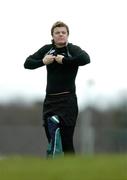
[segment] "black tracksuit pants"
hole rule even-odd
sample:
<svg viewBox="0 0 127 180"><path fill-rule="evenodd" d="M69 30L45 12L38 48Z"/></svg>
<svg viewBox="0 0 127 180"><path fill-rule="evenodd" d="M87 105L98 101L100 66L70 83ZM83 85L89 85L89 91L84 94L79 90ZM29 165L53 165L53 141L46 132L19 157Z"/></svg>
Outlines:
<svg viewBox="0 0 127 180"><path fill-rule="evenodd" d="M60 118L60 128L62 143L64 153L74 153L73 139L74 131L76 123L78 112L77 98L75 94L76 93L67 93L69 94L65 94L54 96L46 95L44 102L43 109L43 115L44 125L47 137L49 142L50 142L50 136L48 131L47 120L50 117L56 115Z"/></svg>

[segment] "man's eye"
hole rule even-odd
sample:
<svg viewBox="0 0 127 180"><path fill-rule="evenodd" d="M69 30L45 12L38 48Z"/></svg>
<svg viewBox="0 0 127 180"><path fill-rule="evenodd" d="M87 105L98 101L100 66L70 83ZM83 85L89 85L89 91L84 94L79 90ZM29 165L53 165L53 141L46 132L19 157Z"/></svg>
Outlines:
<svg viewBox="0 0 127 180"><path fill-rule="evenodd" d="M66 32L62 31L64 32L55 32L55 34L66 34Z"/></svg>

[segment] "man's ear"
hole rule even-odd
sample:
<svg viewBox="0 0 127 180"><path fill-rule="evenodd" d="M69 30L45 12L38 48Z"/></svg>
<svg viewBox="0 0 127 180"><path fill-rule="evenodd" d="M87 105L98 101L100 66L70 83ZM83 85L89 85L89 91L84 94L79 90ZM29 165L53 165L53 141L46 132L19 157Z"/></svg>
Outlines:
<svg viewBox="0 0 127 180"><path fill-rule="evenodd" d="M52 44L54 44L54 39L51 40Z"/></svg>

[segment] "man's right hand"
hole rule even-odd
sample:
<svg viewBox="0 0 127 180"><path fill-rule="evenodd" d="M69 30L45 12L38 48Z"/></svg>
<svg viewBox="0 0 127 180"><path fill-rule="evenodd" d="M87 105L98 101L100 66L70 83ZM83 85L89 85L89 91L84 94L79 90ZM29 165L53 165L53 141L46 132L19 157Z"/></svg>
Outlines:
<svg viewBox="0 0 127 180"><path fill-rule="evenodd" d="M42 60L45 65L46 65L50 64L54 62L55 56L51 55L46 55Z"/></svg>

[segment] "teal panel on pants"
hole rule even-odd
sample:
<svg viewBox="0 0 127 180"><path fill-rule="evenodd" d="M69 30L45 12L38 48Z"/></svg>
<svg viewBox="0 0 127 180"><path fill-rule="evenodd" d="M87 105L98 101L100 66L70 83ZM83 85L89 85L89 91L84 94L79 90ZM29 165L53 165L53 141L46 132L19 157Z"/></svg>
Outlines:
<svg viewBox="0 0 127 180"><path fill-rule="evenodd" d="M62 143L60 131L59 124L59 120L58 116L53 116L49 118L48 121L48 127L51 138L49 145L48 143L47 156L50 157L54 157L58 155L63 155L64 153L63 154Z"/></svg>

